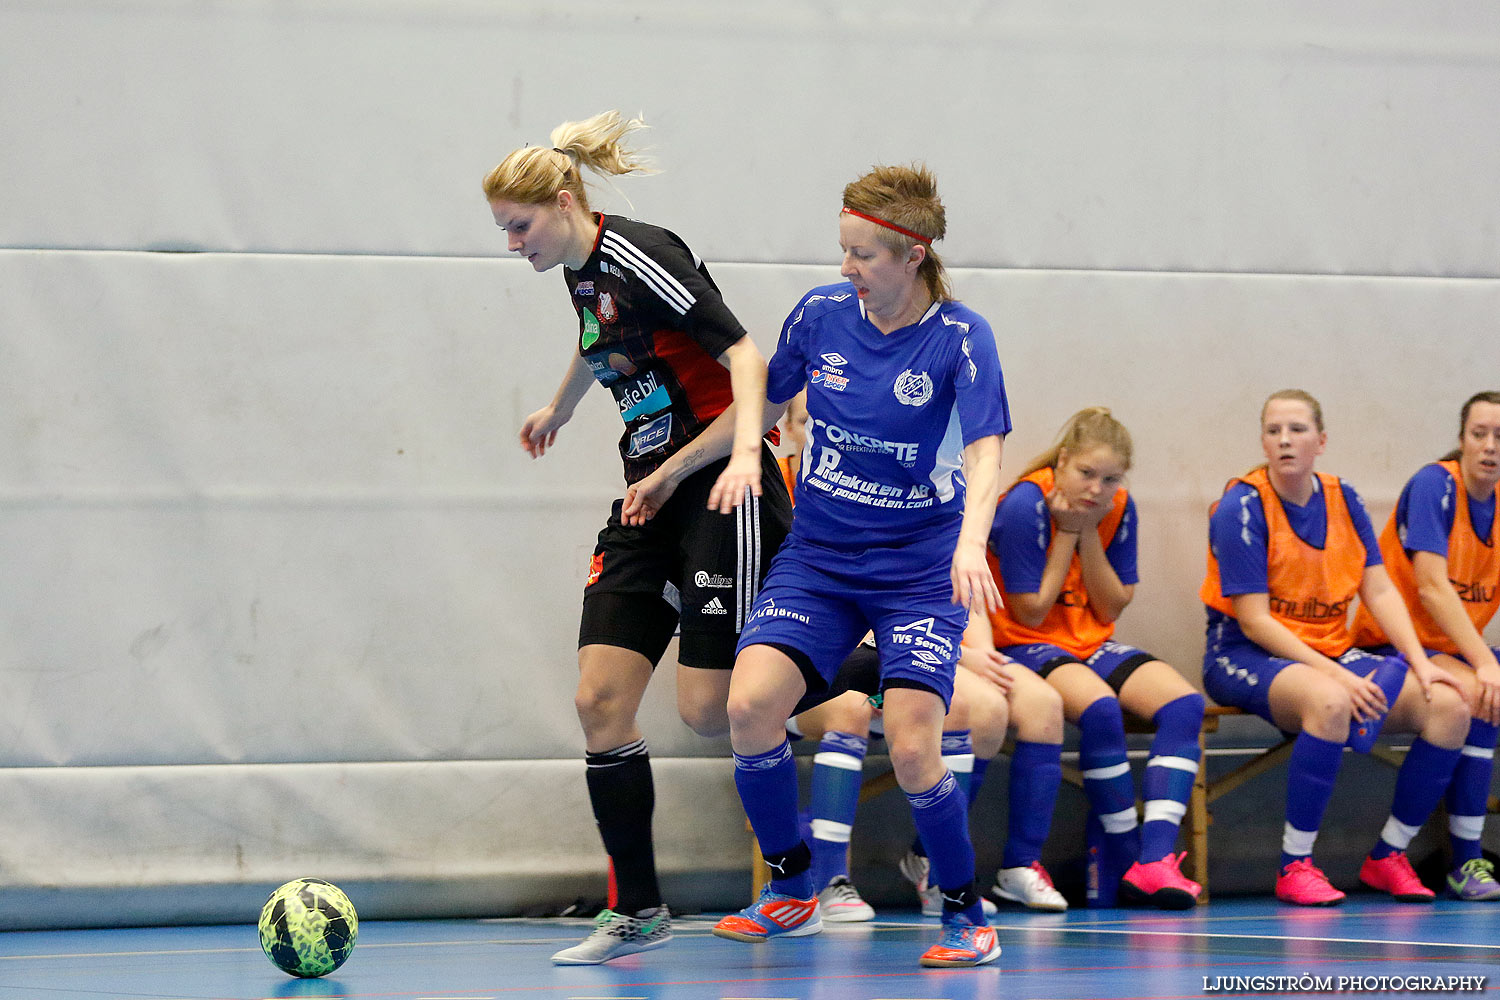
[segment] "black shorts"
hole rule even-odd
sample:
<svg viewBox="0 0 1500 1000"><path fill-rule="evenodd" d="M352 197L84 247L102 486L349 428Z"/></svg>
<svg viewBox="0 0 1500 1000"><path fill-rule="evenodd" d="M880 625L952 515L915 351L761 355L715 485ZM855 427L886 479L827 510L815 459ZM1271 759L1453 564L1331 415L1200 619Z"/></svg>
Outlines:
<svg viewBox="0 0 1500 1000"><path fill-rule="evenodd" d="M842 662L832 682L825 682L813 667L810 660L801 652L777 643L770 644L784 653L797 664L807 685L807 691L792 712L792 718L850 691L856 691L870 698L880 695L887 689L897 687L931 691L942 696L937 690L912 678L896 677L882 684L879 652L873 642L865 641L859 644Z"/></svg>
<svg viewBox="0 0 1500 1000"><path fill-rule="evenodd" d="M749 499L730 516L706 509L708 495L727 462L726 457L698 471L682 483L654 518L641 527L624 526L620 519L623 500L617 500L594 549L584 595L578 646L601 644L631 649L657 664L680 623L679 661L687 666L726 670L733 666L736 641L770 563L790 527L792 507L779 469L768 445L762 444L762 497Z"/></svg>

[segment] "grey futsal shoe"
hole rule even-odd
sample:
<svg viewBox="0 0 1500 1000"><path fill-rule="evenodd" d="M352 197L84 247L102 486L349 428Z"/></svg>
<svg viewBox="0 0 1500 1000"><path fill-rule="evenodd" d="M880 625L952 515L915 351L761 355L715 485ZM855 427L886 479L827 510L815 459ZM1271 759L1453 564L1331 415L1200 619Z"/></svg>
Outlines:
<svg viewBox="0 0 1500 1000"><path fill-rule="evenodd" d="M649 911L641 911L646 915L631 916L606 909L596 917L594 931L579 944L555 953L550 959L554 965L597 965L618 957L660 948L672 939L669 909L664 905Z"/></svg>
<svg viewBox="0 0 1500 1000"><path fill-rule="evenodd" d="M818 894L818 898L823 920L827 922L863 922L873 920L875 912L868 902L864 901L851 881L846 876L840 875L832 878L824 889Z"/></svg>

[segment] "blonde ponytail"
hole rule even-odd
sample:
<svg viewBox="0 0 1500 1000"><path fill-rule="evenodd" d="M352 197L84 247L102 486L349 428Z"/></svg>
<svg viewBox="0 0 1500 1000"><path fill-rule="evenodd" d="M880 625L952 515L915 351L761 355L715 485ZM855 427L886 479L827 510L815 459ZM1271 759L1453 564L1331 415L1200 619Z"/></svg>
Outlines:
<svg viewBox="0 0 1500 1000"><path fill-rule="evenodd" d="M640 118L624 118L618 111L610 110L578 122L565 122L554 129L550 136L551 147L529 146L513 151L484 178L483 187L487 199L512 201L521 204L540 204L550 201L561 190L570 190L582 211L589 211L581 169L586 168L601 176L656 172L650 162L625 144L626 137L649 126Z"/></svg>

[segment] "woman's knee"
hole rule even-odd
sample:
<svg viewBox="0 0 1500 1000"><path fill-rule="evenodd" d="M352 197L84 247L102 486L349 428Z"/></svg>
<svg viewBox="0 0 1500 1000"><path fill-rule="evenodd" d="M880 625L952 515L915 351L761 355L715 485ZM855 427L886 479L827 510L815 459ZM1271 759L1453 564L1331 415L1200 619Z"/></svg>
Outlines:
<svg viewBox="0 0 1500 1000"><path fill-rule="evenodd" d="M893 771L901 787L910 791L920 791L932 785L936 779L928 780L934 775L940 775L944 768L939 743L935 741L906 738L893 738L889 730L886 735L889 756Z"/></svg>
<svg viewBox="0 0 1500 1000"><path fill-rule="evenodd" d="M995 686L982 681L977 685L964 688L962 700L956 692L953 704L955 711L950 711L944 726L945 731L965 728L970 730L975 753L985 757L993 757L1003 744L1010 719L1010 706L1004 694ZM957 711L961 706L964 710L961 719Z"/></svg>
<svg viewBox="0 0 1500 1000"><path fill-rule="evenodd" d="M1320 738L1331 740L1346 739L1352 715L1352 705L1348 693L1338 686L1330 682L1304 692L1299 706L1302 729Z"/></svg>
<svg viewBox="0 0 1500 1000"><path fill-rule="evenodd" d="M725 698L721 695L717 697L706 696L699 692L689 692L678 689L678 712L683 722L698 735L705 737L721 737L729 732L730 721Z"/></svg>
<svg viewBox="0 0 1500 1000"><path fill-rule="evenodd" d="M574 701L575 709L581 720L609 718L618 715L625 703L622 693L615 684L582 678L575 692Z"/></svg>
<svg viewBox="0 0 1500 1000"><path fill-rule="evenodd" d="M1064 729L1063 700L1059 692L1044 682L1035 684L1018 685L1012 689L1010 700L1011 717L1016 738L1027 742L1044 743L1062 743Z"/></svg>
<svg viewBox="0 0 1500 1000"><path fill-rule="evenodd" d="M1452 749L1462 746L1468 733L1470 722L1470 709L1457 690L1445 684L1433 684L1430 690L1430 699L1426 705L1426 717L1421 734L1424 740L1436 746Z"/></svg>

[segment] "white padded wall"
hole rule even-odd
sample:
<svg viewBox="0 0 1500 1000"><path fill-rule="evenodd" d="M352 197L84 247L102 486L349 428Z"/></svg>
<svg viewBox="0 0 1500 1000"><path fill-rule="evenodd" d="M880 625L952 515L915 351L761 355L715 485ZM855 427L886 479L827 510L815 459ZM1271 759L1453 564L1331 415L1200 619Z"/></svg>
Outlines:
<svg viewBox="0 0 1500 1000"><path fill-rule="evenodd" d="M732 4L587 0L563 6L484 0L226 0L59 0L0 9L0 192L0 246L488 255L498 250L477 186L482 173L515 145L545 142L553 124L610 107L647 112L665 177L627 187L641 217L677 226L707 260L827 260L835 245L827 224L843 184L872 162L925 158L937 169L953 216L947 249L955 265L1493 276L1500 253L1500 138L1493 95L1500 91L1500 9L1482 0L1416 5L1397 0L1239 4L1177 0L994 3L964 0L933 6L841 2Z"/></svg>
<svg viewBox="0 0 1500 1000"><path fill-rule="evenodd" d="M572 701L577 602L594 533L619 485L612 406L595 392L544 460L531 463L513 443L521 417L547 400L568 358L571 319L559 278L507 260L477 186L499 156L564 120L608 107L646 111L662 176L620 181L638 216L672 226L709 261L731 304L768 353L785 312L807 286L835 278L838 189L872 162L926 158L937 171L951 217L944 247L960 295L995 324L1016 423L1005 464L1015 470L1081 405L1110 404L1136 435L1143 581L1119 633L1198 676L1205 512L1225 479L1256 461L1255 408L1269 390L1299 383L1324 399L1331 434L1326 466L1353 481L1382 520L1407 474L1450 444L1461 399L1496 382L1499 16L1492 5L1324 4L947 4L937 11L850 4L575 3L562 10L471 0L299 0L293 3L67 0L0 7L0 561L0 923L246 918L233 894L191 895L194 885L260 887L311 871L377 892L377 913L434 913L433 885L462 912L510 912L584 891L603 868L584 795ZM694 738L676 718L669 675L660 677L643 712L669 820L658 824L666 871L718 906L736 902L743 886L700 878L742 864L744 840L721 742ZM701 829L680 819L692 802L715 804ZM626 207L604 187L600 207Z"/></svg>

